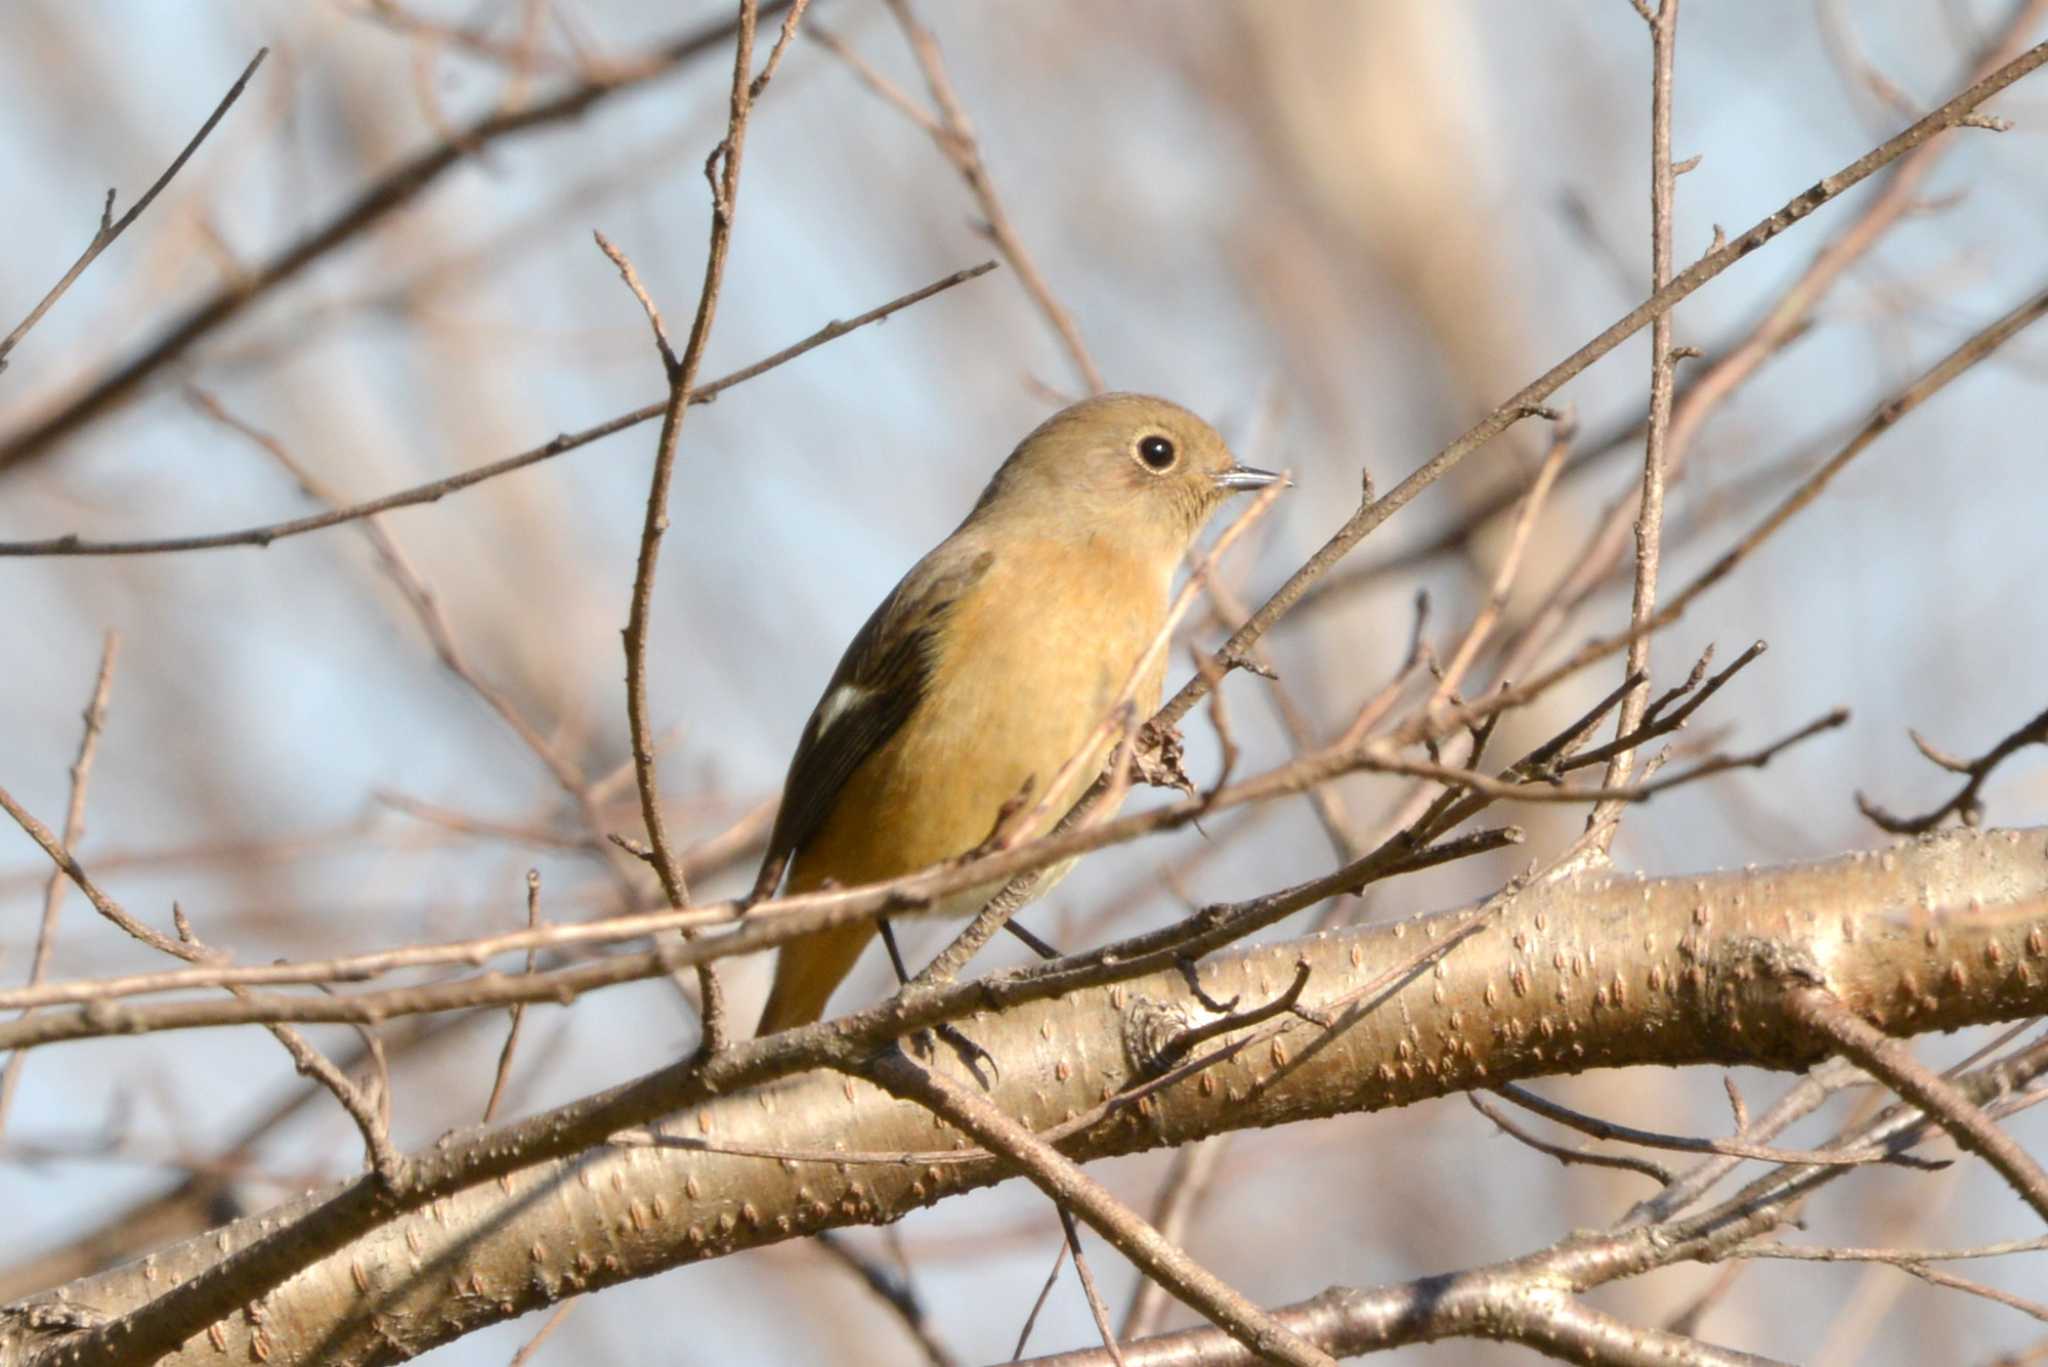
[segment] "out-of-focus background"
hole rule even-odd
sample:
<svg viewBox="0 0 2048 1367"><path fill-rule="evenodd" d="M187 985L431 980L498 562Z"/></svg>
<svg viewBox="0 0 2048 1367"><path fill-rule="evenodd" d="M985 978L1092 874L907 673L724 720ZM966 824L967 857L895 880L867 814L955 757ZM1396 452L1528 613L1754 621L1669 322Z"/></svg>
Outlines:
<svg viewBox="0 0 2048 1367"><path fill-rule="evenodd" d="M1254 604L1349 514L1365 469L1384 487L1648 293L1648 35L1627 0L1538 5L1401 1L1057 3L925 8L1010 216L1114 386L1167 393L1213 417L1250 463L1291 469L1297 485L1222 574ZM0 784L55 824L105 630L123 638L80 854L133 913L167 930L175 900L205 938L251 962L477 934L523 923L529 866L557 920L615 909L618 886L557 782L437 657L357 527L271 546L152 558L0 561ZM724 44L569 121L481 147L412 204L210 335L115 414L0 474L0 539L155 536L267 523L318 508L262 448L201 410L196 388L352 500L477 465L659 398L662 378L639 308L590 239L599 228L628 252L680 336L700 282L708 212L701 163L722 128L730 57ZM110 184L128 204L179 149L260 44L273 50L247 94L168 190L23 343L0 381L0 437L21 429L454 129L727 15L725 6L598 0L325 0L210 6L19 0L0 8L0 326L13 326L86 243ZM1661 798L1628 818L1617 858L1652 873L1809 857L1880 843L1851 794L1911 811L1948 790L1905 731L1975 754L2043 705L2048 337L2021 338L1911 418L1655 647L1660 687L1709 643L1772 649L1694 723L1749 746L1845 703L1854 723L1772 764ZM711 838L774 795L789 748L847 637L906 567L956 522L1008 447L1081 382L1012 271L998 271L694 409L684 435L650 658L671 819L686 840ZM1807 329L1701 430L1670 510L1666 581L1701 568L1881 397L2042 282L2048 236L2048 86L2031 80L1994 104L2013 130L1960 132L1902 221L1825 296ZM1271 1303L1503 1257L1617 1215L1641 1179L1549 1165L1456 1100L1233 1139L1188 1247L1252 1298ZM355 1132L324 1095L222 1160L268 1109L303 1086L275 1042L253 1029L62 1045L29 1056L0 1141L0 1271L30 1263L197 1170L246 1208L358 1165ZM960 176L920 130L821 45L799 39L751 126L731 268L705 373L716 375L993 252ZM1681 266L1947 98L2017 7L1955 0L1870 5L1689 4L1680 25L1673 153L1703 160L1678 182L1676 253ZM655 430L649 425L383 523L435 596L465 657L592 779L626 762L620 642ZM599 1294L540 1347L536 1362L907 1361L912 1351L878 1303L834 1261L797 1243ZM1805 1266L1740 1277L1701 1328L1714 1341L1816 1363L1978 1362L2037 1336L2025 1317L1875 1268ZM1333 854L1303 798L1091 858L1032 918L1067 948L1325 870ZM1007 1357L1059 1243L1056 1218L1016 1182L849 1240L909 1269L939 1337L968 1362ZM1270 638L1276 669L1323 739L1400 665L1423 588L1445 650L1482 594L1501 540L1494 526L1461 547L1331 593ZM673 1059L694 1037L678 990L653 982L530 1015L505 1114L551 1105ZM1993 1177L1978 1168L1838 1182L1806 1216L1839 1243L1958 1243L2030 1232ZM1675 340L1713 352L1742 333L1877 190L1862 188L1732 270L1677 310ZM479 1116L504 1028L498 1017L400 1051L393 1122L407 1147ZM1545 436L1534 423L1480 453L1351 557L1360 570L1423 546L1532 472ZM1543 1090L1621 1120L1700 1133L1727 1123L1717 1078L1664 1072L1555 1081ZM1531 552L1521 604L1577 564L1588 528L1639 473L1640 443L1626 443L1566 482ZM1641 337L1565 389L1587 445L1641 418L1649 356ZM47 866L12 826L0 830L0 975L27 973ZM817 0L810 18L922 102L923 82L888 11L866 0ZM1474 896L1527 862L1525 852L1384 888L1354 914L1393 916ZM153 964L73 896L50 971L68 977ZM1720 1274L1692 1266L1617 1288L1604 1303L1645 1323L1678 1313ZM1290 743L1257 678L1226 690L1247 767L1282 761ZM2048 801L2040 762L2012 764L1986 792L1994 821L2039 821ZM1031 1339L1040 1352L1094 1338L1070 1271ZM436 1364L504 1363L536 1329L530 1318L440 1349ZM1561 631L1547 658L1627 618L1619 579ZM1100 1164L1102 1178L1143 1209L1168 1156ZM1337 790L1367 832L1408 789L1358 778ZM1390 1361L1522 1361L1526 1354L1461 1342ZM1538 853L1577 832L1576 814L1521 812ZM1532 737L1613 685L1607 671L1523 725ZM638 832L630 781L610 787L607 829ZM1130 1294L1130 1269L1092 1245L1114 1307ZM1191 771L1214 777L1214 732L1190 721ZM1972 1274L2018 1289L2039 1265L2012 1260ZM731 977L742 1015L766 985L759 963ZM841 1003L885 990L879 961L860 968ZM701 890L734 892L753 872L739 863ZM1741 1075L1753 1102L1783 1083Z"/></svg>

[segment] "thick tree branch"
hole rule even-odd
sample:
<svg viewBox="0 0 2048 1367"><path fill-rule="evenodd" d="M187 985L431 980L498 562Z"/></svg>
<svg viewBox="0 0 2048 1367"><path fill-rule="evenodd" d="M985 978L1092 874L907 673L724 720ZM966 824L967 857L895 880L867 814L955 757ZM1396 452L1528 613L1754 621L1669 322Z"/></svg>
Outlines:
<svg viewBox="0 0 2048 1367"><path fill-rule="evenodd" d="M1327 1026L1298 1018L1258 1048L1234 1052L1059 1141L1073 1160L1181 1143L1231 1128L1383 1107L1562 1071L1655 1062L1807 1067L1830 1045L1794 1017L1774 962L1823 964L1828 989L1888 1034L1933 1031L2048 1012L2048 830L1949 833L1887 851L1786 869L1645 882L1580 877L1526 890L1476 935L1372 1000L1343 1008ZM992 1159L937 1164L911 1156L931 1142L930 1116L848 1080L822 1073L745 1091L799 1047L823 1067L859 1067L873 1049L933 1018L899 1005L733 1047L695 1069L676 1068L527 1122L455 1136L402 1162L397 1208L359 1222L364 1182L287 1206L133 1265L71 1286L73 1299L113 1313L171 1296L287 1230L308 1254L287 1287L274 1275L225 1295L216 1328L236 1352L251 1328L230 1310L260 1295L268 1314L308 1315L330 1326L326 1362L390 1361L383 1334L418 1348L584 1289L836 1225L880 1220L1005 1174ZM1142 1080L1122 1041L1136 1016L1206 1019L1177 968L1147 978L1071 992L975 1018L973 1036L1000 1061L991 1102L1041 1134ZM1462 911L1235 953L1205 965L1200 986L1213 999L1269 1000L1310 960L1309 1017L1469 922ZM752 1157L743 1150L783 1146L900 1158L858 1164ZM674 1143L584 1152L606 1135L655 1122ZM949 990L995 1004L1036 971L1025 969ZM452 1304L420 1266L450 1266L479 1289ZM603 1231L601 1250L562 1235L565 1207L574 1227ZM200 1319L189 1361L214 1360ZM43 1364L93 1359L58 1352Z"/></svg>

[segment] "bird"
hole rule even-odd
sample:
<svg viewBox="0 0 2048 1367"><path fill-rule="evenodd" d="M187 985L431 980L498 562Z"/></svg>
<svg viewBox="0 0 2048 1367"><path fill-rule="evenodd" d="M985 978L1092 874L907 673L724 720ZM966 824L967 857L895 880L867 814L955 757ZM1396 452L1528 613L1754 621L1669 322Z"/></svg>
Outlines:
<svg viewBox="0 0 2048 1367"><path fill-rule="evenodd" d="M1274 484L1282 476L1240 464L1213 426L1179 404L1143 394L1109 393L1066 406L1029 433L1000 465L962 523L904 576L856 633L807 721L789 767L754 896L771 895L786 872L789 893L890 880L973 850L1036 788L1030 836L1051 829L1110 755L1116 740L1101 725L1167 620L1174 573L1205 523L1230 495ZM757 1035L815 1022L877 929L864 921L806 935L781 946ZM1130 698L1145 716L1158 706L1166 652L1154 651ZM994 884L939 899L937 915L972 916L996 889ZM1062 796L1044 791L1062 768L1085 781ZM1042 895L1066 870L1042 874L1031 896ZM1099 753L1077 756L1093 739Z"/></svg>

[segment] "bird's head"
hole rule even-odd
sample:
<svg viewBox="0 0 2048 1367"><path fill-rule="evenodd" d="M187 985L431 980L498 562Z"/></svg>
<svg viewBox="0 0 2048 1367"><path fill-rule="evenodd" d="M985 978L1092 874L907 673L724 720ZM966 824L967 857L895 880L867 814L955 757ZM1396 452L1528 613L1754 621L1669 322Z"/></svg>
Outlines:
<svg viewBox="0 0 2048 1367"><path fill-rule="evenodd" d="M1233 493L1260 488L1280 480L1282 476L1240 464L1213 426L1174 402L1146 395L1113 393L1081 401L1052 416L1025 438L995 474L972 516L1024 524L1054 535L1109 542L1131 552L1177 562L1216 508Z"/></svg>

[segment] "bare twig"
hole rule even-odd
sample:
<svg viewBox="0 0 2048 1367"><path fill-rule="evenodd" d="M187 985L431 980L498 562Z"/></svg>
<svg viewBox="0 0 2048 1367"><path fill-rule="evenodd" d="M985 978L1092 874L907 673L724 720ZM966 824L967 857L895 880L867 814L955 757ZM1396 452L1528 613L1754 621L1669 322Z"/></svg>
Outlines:
<svg viewBox="0 0 2048 1367"><path fill-rule="evenodd" d="M0 993L0 1007L91 1001L91 1010L0 1025L0 1047L20 1047L122 1031L237 1023L266 1018L226 1003L182 1002L127 1009L113 1007L115 997L187 987L344 980L407 967L474 961L543 944L597 943L732 924L744 914L746 923L708 944L666 947L526 977L492 974L327 1002L288 997L265 1000L291 1020L379 1019L387 1015L534 1000L566 1000L581 992L785 943L793 938L992 882L1024 885L1038 870L1070 856L1197 820L1211 811L1291 794L1359 768L1409 774L1461 785L1482 796L1551 801L1612 797L1635 801L1730 768L1761 766L1782 749L1846 719L1837 712L1753 753L1710 757L1680 772L1622 789L1557 790L1545 783L1507 782L1467 770L1403 759L1376 739L1354 749L1319 752L1219 790L1091 825L1064 823L1040 839L867 887L820 890L757 903L731 902L504 934L439 946L413 946L308 965L214 966L202 973L176 972ZM1439 857L1404 837L1333 873L1247 905L1258 924L1233 927L1239 935L1329 896ZM1511 831L1482 834L1486 849L1520 836ZM1202 928L1204 940L1223 933L1220 924ZM920 975L920 989L936 985Z"/></svg>
<svg viewBox="0 0 2048 1367"><path fill-rule="evenodd" d="M524 1367L533 1360L538 1351L548 1338L555 1333L573 1310L581 1302L580 1298L572 1297L562 1302L527 1342L519 1349L508 1363L508 1367Z"/></svg>
<svg viewBox="0 0 2048 1367"><path fill-rule="evenodd" d="M1808 188L1756 224L1709 252L1570 356L1521 389L1381 497L1367 500L1217 651L1218 662L1228 668L1302 597L1308 588L1376 528L1470 455L1540 408L1559 388L1723 271L1848 190L1936 136L1957 126L1976 107L2048 62L2048 43L2041 43L2006 63L1889 141ZM1182 687L1154 718L1155 725L1175 724L1207 690L1199 675ZM1668 607L1653 621L1660 625L1667 620Z"/></svg>
<svg viewBox="0 0 2048 1367"><path fill-rule="evenodd" d="M1713 588L1793 518L1822 495L1829 482L1903 418L2048 312L2048 290L2043 290L1964 341L1947 356L1885 402L1849 440L1730 548L1662 605L1646 622L1620 633L1592 639L1549 670L1445 714L1438 725L1456 726L1542 695L1562 679L1625 648L1639 634L1660 630L1678 620L1700 596ZM2048 61L2048 43L2029 51Z"/></svg>
<svg viewBox="0 0 2048 1367"><path fill-rule="evenodd" d="M1063 1205L1056 1208L1065 1238L1092 1317L1105 1350L1115 1367L1125 1367L1125 1361L1119 1346L1115 1330L1109 1322L1107 1309L1081 1243L1079 1226L1072 1212Z"/></svg>
<svg viewBox="0 0 2048 1367"><path fill-rule="evenodd" d="M1673 1362L1754 1367L1769 1360L1708 1345L1677 1333L1639 1330L1604 1317L1585 1322L1576 1296L1615 1279L1684 1260L1768 1255L1758 1237L1787 1220L1802 1195L1837 1177L1844 1168L1796 1165L1760 1181L1704 1216L1656 1225L1565 1237L1538 1253L1462 1271L1454 1278L1434 1277L1371 1289L1335 1288L1314 1299L1269 1312L1336 1351L1353 1354L1470 1334L1478 1324L1486 1336L1542 1349L1557 1357L1630 1367ZM1128 1363L1150 1366L1194 1361L1250 1367L1250 1358L1215 1329L1194 1329L1123 1344ZM1928 1123L1909 1107L1894 1107L1839 1141L1844 1148L1912 1142ZM1986 1072L1959 1083L1975 1101L2006 1089L2015 1082ZM1041 1367L1106 1367L1099 1352L1074 1352L1034 1361ZM2029 1078L2048 1065L2048 1054L2037 1054L2022 1071ZM1531 1286L1544 1287L1550 1294L1531 1295Z"/></svg>
<svg viewBox="0 0 2048 1367"><path fill-rule="evenodd" d="M440 662L503 721L544 766L557 783L581 808L595 838L598 829L593 805L587 797L588 783L578 766L525 717L510 696L490 682L466 657L436 596L379 517L370 514L356 520L379 563L413 613ZM211 393L195 387L187 391L190 400L208 417L247 438L283 467L309 497L338 510L344 501L290 452L281 440L234 415Z"/></svg>
<svg viewBox="0 0 2048 1367"><path fill-rule="evenodd" d="M1974 760L1963 760L1938 749L1916 732L1909 732L1915 745L1925 757L1943 769L1966 776L1967 781L1956 794L1929 812L1917 817L1903 818L1892 815L1859 792L1855 800L1860 811L1875 824L1892 834L1915 835L1931 830L1950 815L1957 815L1965 825L1976 826L1984 814L1979 792L1993 770L2011 754L2030 745L2048 745L2048 709L2044 711L2000 741L1993 748Z"/></svg>
<svg viewBox="0 0 2048 1367"><path fill-rule="evenodd" d="M1742 1257L1813 1261L1867 1261L1899 1264L1970 1260L2006 1256L2021 1253L2048 1251L2048 1235L1973 1246L1938 1248L1851 1247L1794 1245L1761 1240L1741 1247L1734 1252Z"/></svg>
<svg viewBox="0 0 2048 1367"><path fill-rule="evenodd" d="M813 1244L856 1275L895 1316L921 1352L928 1367L954 1367L956 1359L935 1335L922 1302L906 1276L893 1275L875 1259L862 1254L837 1233L826 1231L814 1238Z"/></svg>
<svg viewBox="0 0 2048 1367"><path fill-rule="evenodd" d="M102 655L93 690L84 712L80 743L70 770L70 793L61 841L67 849L75 847L84 836L86 796L120 646L120 637L110 630L104 635ZM52 868L45 884L43 909L26 986L34 988L43 981L52 953L68 880L62 868ZM0 1078L0 1132L4 1130L26 1057L25 1052L11 1052Z"/></svg>
<svg viewBox="0 0 2048 1367"><path fill-rule="evenodd" d="M618 270L624 283L640 304L652 328L657 350L663 362L665 372L673 379L681 367L681 362L674 350L660 312L639 277L630 259L599 230L593 230L594 239L601 250Z"/></svg>
<svg viewBox="0 0 2048 1367"><path fill-rule="evenodd" d="M22 339L108 246L132 225L183 167L235 103L270 50L261 47L192 138L151 186L118 220L111 219L117 191L108 189L97 229L82 254L34 308L5 338L0 338L0 373L6 369L8 357ZM0 466L8 462L0 455Z"/></svg>
<svg viewBox="0 0 2048 1367"><path fill-rule="evenodd" d="M915 101L831 36L819 34L820 41L842 58L862 81L926 132L964 179L984 217L988 233L1060 340L1088 392L1100 394L1108 387L1083 341L1071 311L1060 302L1011 221L984 162L971 124L941 57L935 37L904 0L889 0L889 5L910 46L938 111L935 115L918 107Z"/></svg>
<svg viewBox="0 0 2048 1367"><path fill-rule="evenodd" d="M1667 311L1652 321L1649 403L1640 500L1635 525L1635 562L1631 622L1640 627L1654 610L1661 553L1667 446L1675 383L1671 312ZM1653 288L1662 290L1672 278L1675 178L1671 154L1671 117L1679 0L1659 0L1653 16L1645 3L1637 5L1648 21L1652 47L1651 110L1651 251ZM1641 722L1649 699L1650 635L1646 632L1632 638L1625 657L1624 675L1642 677L1642 681L1624 695L1616 722L1617 737L1633 731ZM1597 830L1596 847L1604 854L1618 828L1621 804L1605 800L1587 817L1587 828ZM1602 786L1625 786L1633 769L1634 750L1622 749L1609 759Z"/></svg>
<svg viewBox="0 0 2048 1367"><path fill-rule="evenodd" d="M510 1008L507 1034L498 1059L492 1087L480 1123L489 1124L495 1117L507 1083L524 1016L524 1003L514 1003ZM539 926L539 898L541 882L538 869L530 869L526 874L527 897L527 924L530 929ZM524 972L530 976L535 972L537 950L530 947L527 952Z"/></svg>
<svg viewBox="0 0 2048 1367"><path fill-rule="evenodd" d="M400 1169L400 1157L391 1140L388 1119L379 1103L351 1080L298 1031L287 1025L270 1023L265 1027L289 1053L299 1074L312 1079L331 1093L354 1123L364 1143L366 1163L379 1181L387 1186L394 1182Z"/></svg>
<svg viewBox="0 0 2048 1367"><path fill-rule="evenodd" d="M332 511L228 532L131 541L91 541L73 534L38 541L0 542L0 557L131 555L171 553L232 547L267 547L274 542L399 508L434 502L449 494L541 462L664 415L666 400L630 411L580 432L561 435L538 447L440 479ZM991 260L950 275L847 320L830 322L810 335L769 357L698 387L691 393L691 403L710 403L722 392L801 356L809 351L996 268Z"/></svg>
<svg viewBox="0 0 2048 1367"><path fill-rule="evenodd" d="M2048 1302L2028 1299L1975 1280L1913 1262L1895 1263L1900 1269L1934 1286L1963 1292L2019 1311L2041 1321L2048 1321Z"/></svg>
<svg viewBox="0 0 2048 1367"><path fill-rule="evenodd" d="M1576 430L1576 423L1569 416L1554 423L1551 446L1517 511L1506 551L1502 556L1488 594L1444 669L1424 708L1434 708L1453 695L1501 617L1517 578L1530 537L1561 471Z"/></svg>
<svg viewBox="0 0 2048 1367"><path fill-rule="evenodd" d="M1680 392L1671 415L1664 462L1667 478L1679 477L1696 438L1712 414L1764 364L1810 330L1814 310L1848 268L1863 257L1919 202L1919 189L1954 140L1927 140L1899 159L1877 192L1849 225L1827 242L1740 341L1717 350L1715 358ZM1523 633L1527 646L1519 644L1508 659L1505 672L1518 677L1534 657L1534 646L1561 625L1568 612L1606 582L1640 509L1639 494L1633 492L1610 505L1586 553L1544 613ZM2048 0L2031 0L2015 9L2003 32L1973 65L1972 81L1988 76L2013 59L2048 5ZM1431 553L1464 544L1474 523L1450 530L1423 551ZM1385 569L1408 563L1399 556L1354 574L1348 582L1360 582ZM1616 447L1647 429L1647 422L1628 434L1589 448L1592 453ZM1717 228L1714 251L1727 241ZM1343 586L1334 582L1323 589L1332 594Z"/></svg>
<svg viewBox="0 0 2048 1367"><path fill-rule="evenodd" d="M219 964L227 957L200 942L180 908L172 907L177 938L172 940L135 920L96 885L65 843L17 804L4 790L0 790L0 808L4 808L70 879L102 915L135 938L168 955L190 963ZM399 1156L389 1137L388 1126L374 1104L301 1036L275 1019L253 1014L251 1018L265 1025L291 1055L300 1072L319 1081L335 1095L362 1132L370 1164L381 1185L388 1189L399 1169ZM16 1032L38 1024L25 1015L11 1026ZM238 998L247 996L240 988L230 986L226 989ZM245 1000L225 1005L246 1006Z"/></svg>
<svg viewBox="0 0 2048 1367"><path fill-rule="evenodd" d="M613 65L552 98L526 107L488 114L392 168L329 218L269 259L237 275L156 338L53 413L0 440L0 471L32 458L133 395L143 384L258 300L412 202L448 172L497 140L576 119L610 96L675 69L700 55L723 48L737 31L732 20L698 27L652 50L643 61ZM790 0L770 0L764 12L779 13Z"/></svg>
<svg viewBox="0 0 2048 1367"><path fill-rule="evenodd" d="M1230 1138L1226 1133L1176 1148L1152 1213L1152 1222L1165 1239L1184 1246L1186 1227L1205 1198L1228 1150ZM1141 1276L1136 1284L1119 1330L1119 1338L1132 1339L1153 1331L1171 1298L1157 1282Z"/></svg>
<svg viewBox="0 0 2048 1367"><path fill-rule="evenodd" d="M661 542L668 527L668 500L681 430L718 307L735 216L745 138L754 97L765 84L807 0L794 0L785 31L758 83L753 77L753 48L758 0L740 0L727 131L704 166L712 193L711 227L703 280L692 325L679 360L668 346L658 311L638 283L624 257L600 239L647 310L663 355L670 391L657 444L623 642L626 662L627 714L643 820L651 846L653 865L672 908L689 904L688 886L669 837L659 791L656 754L647 700L647 643L654 585ZM715 1052L724 1042L722 989L708 960L698 966L703 1054Z"/></svg>
<svg viewBox="0 0 2048 1367"><path fill-rule="evenodd" d="M1645 1130L1615 1123L1564 1107L1512 1082L1495 1089L1496 1093L1512 1103L1593 1137L1679 1152L1706 1153L1784 1164L1835 1164L1852 1166L1875 1163L1893 1163L1915 1167L1942 1166L1877 1147L1854 1150L1790 1150L1736 1140L1685 1136ZM1668 1175L1661 1179L1668 1183L1675 1179Z"/></svg>
<svg viewBox="0 0 2048 1367"><path fill-rule="evenodd" d="M1037 1321L1055 1286L1071 1247L1063 1235L1058 1244L1055 1259L1022 1325L1012 1353L1012 1360L1021 1359Z"/></svg>
<svg viewBox="0 0 2048 1367"><path fill-rule="evenodd" d="M1960 1147L1985 1159L2044 1220L2048 1220L2048 1176L2034 1159L1956 1086L1912 1057L1909 1047L1874 1028L1823 987L1793 987L1787 1006L1796 1021L1826 1035L1850 1060L1884 1082L1947 1131Z"/></svg>
<svg viewBox="0 0 2048 1367"><path fill-rule="evenodd" d="M1521 1143L1566 1165L1582 1164L1635 1172L1667 1185L1674 1178L1670 1170L1652 1161L1625 1154L1605 1154L1572 1149L1541 1139L1515 1123L1505 1114L1476 1093L1467 1093L1467 1101L1504 1133Z"/></svg>
<svg viewBox="0 0 2048 1367"><path fill-rule="evenodd" d="M560 54L540 48L536 41L524 40L516 42L496 38L481 27L440 22L402 9L395 0L355 0L345 6L346 11L397 33L422 39L435 46L443 46L504 65L516 75L529 75L535 70L571 72L593 75L609 69L603 63L573 54Z"/></svg>
<svg viewBox="0 0 2048 1367"><path fill-rule="evenodd" d="M988 1101L914 1062L898 1049L878 1057L864 1069L867 1076L895 1096L918 1103L1017 1165L1024 1175L1060 1205L1082 1217L1148 1275L1162 1282L1172 1293L1266 1360L1310 1367L1331 1367L1335 1360L1288 1329L1194 1261L1060 1153Z"/></svg>
<svg viewBox="0 0 2048 1367"><path fill-rule="evenodd" d="M4 788L0 788L0 810L4 810L65 874L103 917L134 938L163 953L194 963L216 962L215 956L200 952L137 921L99 888L72 854L66 843L18 803ZM30 1024L25 1018L12 1024L17 1029Z"/></svg>

